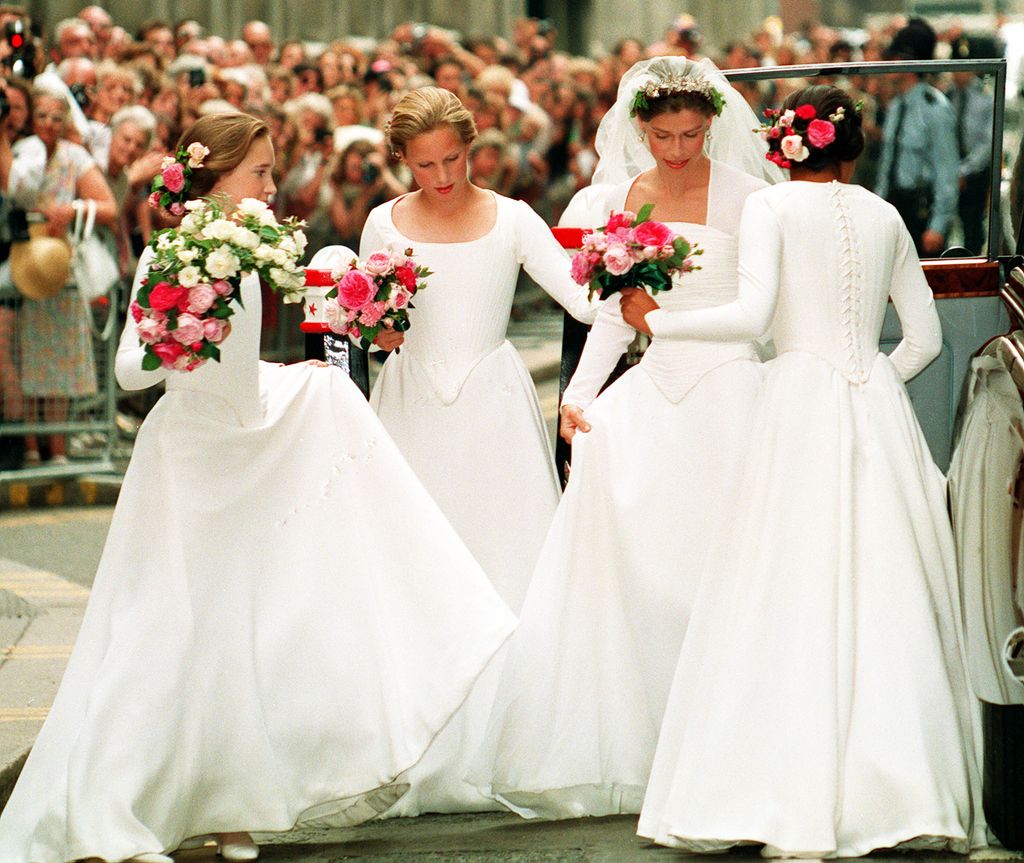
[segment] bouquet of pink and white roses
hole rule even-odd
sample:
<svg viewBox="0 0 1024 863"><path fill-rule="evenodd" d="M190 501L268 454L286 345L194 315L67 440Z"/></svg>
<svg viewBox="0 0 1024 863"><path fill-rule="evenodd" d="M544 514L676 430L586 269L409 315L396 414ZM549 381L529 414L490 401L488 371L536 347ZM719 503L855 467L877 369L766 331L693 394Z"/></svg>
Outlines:
<svg viewBox="0 0 1024 863"><path fill-rule="evenodd" d="M388 250L375 252L364 261L353 260L348 269L334 275L334 287L327 295L325 310L328 325L333 332L347 336L366 350L382 329L387 328L402 332L409 329L408 309L412 308L412 297L426 286L424 281L432 272L414 262L412 249L406 249L401 255Z"/></svg>
<svg viewBox="0 0 1024 863"><path fill-rule="evenodd" d="M291 218L280 224L264 201L244 198L235 210L226 214L221 206L212 200L190 200L183 204L186 213L178 227L157 232L149 243L155 254L130 311L145 351L141 368L152 371L161 367L189 372L220 356L219 344L229 335L234 302L241 305L239 286L244 273L254 272L288 300L300 300L305 278L304 269L297 264L307 246L301 223Z"/></svg>
<svg viewBox="0 0 1024 863"><path fill-rule="evenodd" d="M671 289L673 275L686 273L698 268L692 258L703 251L660 222L649 220L654 205L645 204L637 214L627 211L613 212L605 226L583 235L581 249L572 257L571 272L574 281L581 285L589 286L591 298L596 292L605 298L625 287L649 288L652 293Z"/></svg>

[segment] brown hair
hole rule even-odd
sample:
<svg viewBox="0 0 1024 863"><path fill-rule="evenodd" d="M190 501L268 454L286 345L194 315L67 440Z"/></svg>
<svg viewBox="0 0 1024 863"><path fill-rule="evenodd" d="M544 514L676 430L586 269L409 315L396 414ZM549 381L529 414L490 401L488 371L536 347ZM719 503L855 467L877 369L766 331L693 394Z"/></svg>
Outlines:
<svg viewBox="0 0 1024 863"><path fill-rule="evenodd" d="M716 115L715 107L711 99L698 92L688 91L681 91L647 98L647 106L643 108L637 108L636 115L641 121L648 122L654 117L687 109L695 111L707 117L711 117Z"/></svg>
<svg viewBox="0 0 1024 863"><path fill-rule="evenodd" d="M471 144L477 133L472 115L455 95L441 88L430 86L412 90L403 97L395 107L387 131L387 144L393 153L404 154L406 146L415 137L443 126L450 126L464 144Z"/></svg>
<svg viewBox="0 0 1024 863"><path fill-rule="evenodd" d="M208 195L219 178L233 170L242 162L255 139L264 135L269 137L270 131L268 124L263 120L247 114L226 112L206 115L198 119L180 137L176 149L187 148L192 142L200 142L210 150L202 167L193 169L189 193L192 198L201 198Z"/></svg>

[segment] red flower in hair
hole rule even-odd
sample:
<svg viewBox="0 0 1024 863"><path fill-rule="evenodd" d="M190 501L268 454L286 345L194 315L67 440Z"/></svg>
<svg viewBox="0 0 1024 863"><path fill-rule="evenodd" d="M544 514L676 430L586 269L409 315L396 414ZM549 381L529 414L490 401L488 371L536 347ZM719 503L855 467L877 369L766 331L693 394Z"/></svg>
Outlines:
<svg viewBox="0 0 1024 863"><path fill-rule="evenodd" d="M795 109L795 113L798 118L805 120L813 120L816 116L816 110L811 104L802 104Z"/></svg>

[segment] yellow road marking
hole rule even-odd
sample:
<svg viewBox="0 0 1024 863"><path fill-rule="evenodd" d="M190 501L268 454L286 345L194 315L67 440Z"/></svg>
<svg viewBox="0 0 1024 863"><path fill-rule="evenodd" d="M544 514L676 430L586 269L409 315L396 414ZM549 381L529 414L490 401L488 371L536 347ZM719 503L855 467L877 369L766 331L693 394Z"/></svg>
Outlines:
<svg viewBox="0 0 1024 863"><path fill-rule="evenodd" d="M70 656L72 648L70 645L15 645L0 649L0 659L66 659Z"/></svg>
<svg viewBox="0 0 1024 863"><path fill-rule="evenodd" d="M44 720L47 717L50 707L22 707L20 708L0 708L0 722L36 722Z"/></svg>

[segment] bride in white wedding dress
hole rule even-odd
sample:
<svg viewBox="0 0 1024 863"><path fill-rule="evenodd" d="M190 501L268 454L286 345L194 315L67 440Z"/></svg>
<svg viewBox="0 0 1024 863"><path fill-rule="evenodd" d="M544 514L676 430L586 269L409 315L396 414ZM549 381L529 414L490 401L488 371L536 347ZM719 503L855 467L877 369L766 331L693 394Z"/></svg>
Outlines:
<svg viewBox="0 0 1024 863"><path fill-rule="evenodd" d="M0 861L57 863L84 858L169 863L171 850L214 840L225 859L252 860L259 850L242 831L282 831L307 818L330 816L335 823L357 824L387 809L406 789L396 777L417 761L514 626L514 618L405 462L355 386L340 370L306 364L284 367L259 362L260 286L249 274L220 359L190 373L144 371L136 326L130 315L117 354L118 379L133 390L166 379L167 389L140 429L81 628L58 694L0 820ZM211 150L205 167L195 171L192 195L222 197L228 207L247 196L266 200L273 191L273 152L266 124L245 114L204 116L187 132L180 145L198 141ZM134 291L145 274L149 253L141 260Z"/></svg>
<svg viewBox="0 0 1024 863"><path fill-rule="evenodd" d="M727 344L675 339L657 330L642 360L598 396L599 390L636 333L621 317L618 295L606 300L590 333L578 369L563 396L562 427L573 443L570 481L548 532L506 661L483 750L475 760L472 778L479 786L525 817L561 818L639 812L674 666L695 594L707 542L717 525L729 520L739 492L735 477L760 389L761 370L753 340ZM660 57L635 65L621 81L616 104L600 124L596 184L579 195L567 212L576 225L603 226L611 210L637 212L646 202L654 205L652 215L703 248L699 270L686 274L658 299L669 309L699 308L728 302L736 293L736 233L745 197L766 185L765 148L749 133L757 118L711 63Z"/></svg>
<svg viewBox="0 0 1024 863"><path fill-rule="evenodd" d="M933 462L904 385L941 351L938 315L908 232L895 208L848 180L864 141L856 108L842 89L818 85L792 93L783 107L802 120L780 134L794 180L756 193L747 200L740 229L740 288L734 303L692 311L661 310L638 292L625 301L627 319L643 318L680 337L739 343L771 326L778 357L766 365L765 389L748 435L740 498L716 535L680 654L638 832L660 843L704 854L739 844L761 844L765 856L849 857L893 846L965 851L985 842L974 721L975 702L967 681L954 545L946 508L944 477ZM902 323L903 339L889 357L878 350L882 320L890 297Z"/></svg>

